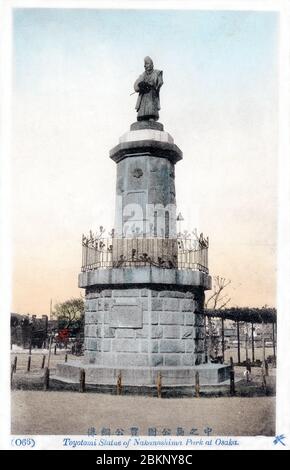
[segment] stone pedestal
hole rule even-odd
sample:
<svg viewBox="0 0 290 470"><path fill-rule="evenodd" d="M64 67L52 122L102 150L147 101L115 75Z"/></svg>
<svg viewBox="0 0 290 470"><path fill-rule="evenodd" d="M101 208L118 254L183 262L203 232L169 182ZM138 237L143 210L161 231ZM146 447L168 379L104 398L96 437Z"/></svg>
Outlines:
<svg viewBox="0 0 290 470"><path fill-rule="evenodd" d="M187 386L195 384L195 372L199 371L200 385L216 385L229 379L229 367L213 364L205 364L205 334L203 309L204 301L204 290L210 288L211 281L209 276L199 271L167 269L146 266L137 268L101 269L80 274L79 279L79 287L86 287L85 340L85 356L82 365L74 362L58 365L57 376L69 381L78 382L80 368L85 368L87 383L102 385L115 385L120 371L122 375L122 384L134 387L149 387L156 386L157 376L161 372L163 386Z"/></svg>
<svg viewBox="0 0 290 470"><path fill-rule="evenodd" d="M190 286L151 284L136 284L131 288L123 284L121 289L109 284L105 289L99 286L92 287L86 297L85 356L85 363L117 368L130 367L183 366L194 366L204 362L204 316L202 312L203 298L203 290L199 288L194 289Z"/></svg>
<svg viewBox="0 0 290 470"><path fill-rule="evenodd" d="M85 369L86 384L99 391L115 391L118 378L121 372L122 382L122 386L127 389L126 393L130 393L152 394L152 390L156 389L159 373L161 373L162 389L166 391L166 395L172 396L171 389L175 396L194 396L195 377L197 371L199 374L199 381L203 391L210 391L211 387L217 390L216 386L229 385L229 380L230 366L218 364L204 364L192 367L178 366L146 367L142 366L136 367L122 367L122 368L92 365L85 364L81 362L73 361L57 365L57 375L52 378L71 384L78 384L81 369Z"/></svg>
<svg viewBox="0 0 290 470"><path fill-rule="evenodd" d="M138 236L146 237L176 238L176 205L175 182L175 164L182 159L182 152L174 143L172 136L160 128L160 123L151 122L149 129L145 121L131 126L131 130L122 136L119 140L119 144L110 151L110 157L117 163L117 174L115 220L115 236L128 238Z"/></svg>
<svg viewBox="0 0 290 470"><path fill-rule="evenodd" d="M194 385L195 381L195 372L199 371L201 385L218 384L228 379L230 368L205 363L204 291L211 288L211 279L207 270L207 246L204 239L198 241L198 250L181 248L181 259L179 255L180 247L176 231L175 163L182 159L182 153L168 133L164 131L161 123L144 121L132 124L130 131L121 137L118 145L111 150L110 155L117 165L116 207L114 236L109 244L86 241L84 247L87 251L83 257L83 272L79 276L79 287L84 288L86 293L85 310L85 355L83 364L71 363L58 365L57 376L63 379L77 382L80 368L85 368L87 383L102 385L115 385L121 371L123 384L135 387L149 387L156 386L157 375L161 372L163 385L169 387ZM203 257L204 245L206 252Z"/></svg>

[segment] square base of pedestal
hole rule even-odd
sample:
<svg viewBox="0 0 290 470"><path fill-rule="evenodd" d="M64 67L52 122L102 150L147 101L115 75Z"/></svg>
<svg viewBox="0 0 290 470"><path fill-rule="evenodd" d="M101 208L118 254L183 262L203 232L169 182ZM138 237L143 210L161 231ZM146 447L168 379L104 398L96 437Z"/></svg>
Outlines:
<svg viewBox="0 0 290 470"><path fill-rule="evenodd" d="M166 291L163 286L154 285L150 288L132 288L112 289L94 288L86 293L85 334L85 339L84 343L85 355L84 361L87 365L104 367L110 369L122 369L163 367L172 368L176 367L187 370L194 366L205 363L205 350L203 302L203 289L180 287L173 286Z"/></svg>
<svg viewBox="0 0 290 470"><path fill-rule="evenodd" d="M79 383L80 371L83 368L85 372L85 380L87 384L98 385L107 385L116 386L118 377L121 373L122 386L141 387L149 387L156 386L159 374L161 374L162 387L173 387L177 386L186 387L194 387L196 378L196 372L199 372L199 381L201 386L212 385L223 385L229 380L230 374L230 366L218 364L204 364L188 368L186 367L163 367L157 368L151 367L139 368L135 367L122 369L96 366L74 361L72 362L58 364L55 379L66 382L75 383Z"/></svg>

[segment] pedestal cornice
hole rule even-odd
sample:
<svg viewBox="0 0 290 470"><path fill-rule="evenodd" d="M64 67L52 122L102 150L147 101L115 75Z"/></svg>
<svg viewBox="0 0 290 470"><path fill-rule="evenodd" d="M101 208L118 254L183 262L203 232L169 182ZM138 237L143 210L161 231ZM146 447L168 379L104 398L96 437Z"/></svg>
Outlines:
<svg viewBox="0 0 290 470"><path fill-rule="evenodd" d="M135 141L123 142L114 147L110 152L110 158L117 163L127 157L131 157L139 155L150 155L154 156L168 159L174 163L182 159L182 152L175 144L171 143L153 140L141 140Z"/></svg>
<svg viewBox="0 0 290 470"><path fill-rule="evenodd" d="M211 277L207 274L201 271L196 271L188 269L172 269L160 268L152 266L146 266L142 267L134 268L127 267L123 268L101 269L85 272L79 274L79 288L86 288L96 286L122 286L124 287L148 285L157 286L167 286L171 285L177 288L202 288L205 290L211 290Z"/></svg>

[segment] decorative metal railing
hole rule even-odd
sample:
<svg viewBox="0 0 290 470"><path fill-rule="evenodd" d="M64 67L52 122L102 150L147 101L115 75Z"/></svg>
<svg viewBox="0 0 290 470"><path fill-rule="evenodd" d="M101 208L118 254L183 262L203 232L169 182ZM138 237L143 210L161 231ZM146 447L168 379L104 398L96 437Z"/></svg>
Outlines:
<svg viewBox="0 0 290 470"><path fill-rule="evenodd" d="M99 234L93 235L91 231L89 237L83 235L82 240L82 271L84 272L104 268L131 267L151 265L163 268L188 269L202 271L208 274L208 238L204 238L201 233L198 237L196 233L197 232L178 234L177 238L145 238L141 237L131 238L115 238L112 231L110 238L104 238L102 229Z"/></svg>

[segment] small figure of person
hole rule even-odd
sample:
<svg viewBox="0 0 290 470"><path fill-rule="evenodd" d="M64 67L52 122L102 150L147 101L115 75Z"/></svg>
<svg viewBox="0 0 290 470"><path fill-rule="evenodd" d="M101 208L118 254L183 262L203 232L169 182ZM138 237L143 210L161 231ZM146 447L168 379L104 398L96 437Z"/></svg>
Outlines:
<svg viewBox="0 0 290 470"><path fill-rule="evenodd" d="M145 72L135 81L134 86L134 90L139 93L136 105L137 115L137 120L140 121L148 120L149 121L157 121L159 118L160 102L159 93L160 89L163 84L163 72L155 69L151 58L147 56L144 60L144 64Z"/></svg>
<svg viewBox="0 0 290 470"><path fill-rule="evenodd" d="M244 376L246 380L246 382L250 382L251 380L251 373L249 369L246 369L244 372Z"/></svg>

